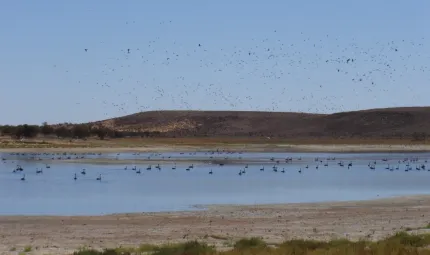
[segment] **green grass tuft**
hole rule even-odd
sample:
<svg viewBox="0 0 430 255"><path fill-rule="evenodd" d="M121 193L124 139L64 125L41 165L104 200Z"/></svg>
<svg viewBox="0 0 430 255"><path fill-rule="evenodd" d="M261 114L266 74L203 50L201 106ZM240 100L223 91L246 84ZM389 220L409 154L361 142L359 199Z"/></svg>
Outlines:
<svg viewBox="0 0 430 255"><path fill-rule="evenodd" d="M207 245L207 244L196 241L192 241L181 244L171 245L169 245L158 247L150 254L157 255L204 255L215 254L216 252L214 248L214 247Z"/></svg>
<svg viewBox="0 0 430 255"><path fill-rule="evenodd" d="M164 245L160 246L149 245L145 245L135 248L122 248L100 251L88 249L82 249L72 254L75 255L249 255L347 255L430 255L430 234L424 235L411 235L405 232L401 232L378 242L364 241L358 241L356 242L344 239L333 240L328 242L308 240L290 240L276 246L269 245L260 238L252 238L242 239L238 241L228 251L218 251L213 247L201 242L193 241L185 243Z"/></svg>
<svg viewBox="0 0 430 255"><path fill-rule="evenodd" d="M253 238L243 239L242 239L238 241L234 244L234 249L239 250L243 250L257 248L266 248L267 246L267 245L261 238L251 237Z"/></svg>
<svg viewBox="0 0 430 255"><path fill-rule="evenodd" d="M32 249L32 247L30 246L25 246L24 248L24 252L27 253L31 251Z"/></svg>

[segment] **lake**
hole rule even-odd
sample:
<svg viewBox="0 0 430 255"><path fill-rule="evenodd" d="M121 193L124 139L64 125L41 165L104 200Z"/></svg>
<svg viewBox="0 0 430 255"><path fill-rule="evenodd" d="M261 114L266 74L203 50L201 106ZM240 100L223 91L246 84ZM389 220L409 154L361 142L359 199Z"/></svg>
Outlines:
<svg viewBox="0 0 430 255"><path fill-rule="evenodd" d="M158 154L148 153L122 153L54 155L50 154L18 154L4 153L0 155L4 160L0 161L0 215L96 215L116 213L173 211L182 210L197 210L196 205L223 204L235 204L246 205L255 204L361 200L419 194L430 194L430 165L426 166L430 153L358 153L354 154L346 153L204 153L175 153ZM64 157L73 159L81 157L119 159L117 164L64 163ZM172 161L160 164L161 170L156 169L153 162L151 171L145 170L150 163L138 163L131 165L120 164L121 160L141 160L151 158ZM219 165L199 162L218 159L241 159L242 163ZM178 163L175 170L171 169L174 161L179 159L195 160L194 167L186 170L190 164ZM141 175L130 169L134 166L141 170ZM13 172L17 165L23 167L23 171ZM259 159L245 168L248 160ZM369 162L373 165L376 160L375 170L369 169ZM43 169L43 173L36 175L36 169ZM277 172L273 171L273 165L277 165ZM83 168L86 172L85 176L81 174ZM344 166L340 166L338 162L344 162ZM353 163L348 170L348 163ZM101 174L101 181L96 180ZM25 181L21 180L25 173ZM73 180L76 173L77 180ZM242 170L246 172L239 175ZM47 163L51 168L46 168Z"/></svg>

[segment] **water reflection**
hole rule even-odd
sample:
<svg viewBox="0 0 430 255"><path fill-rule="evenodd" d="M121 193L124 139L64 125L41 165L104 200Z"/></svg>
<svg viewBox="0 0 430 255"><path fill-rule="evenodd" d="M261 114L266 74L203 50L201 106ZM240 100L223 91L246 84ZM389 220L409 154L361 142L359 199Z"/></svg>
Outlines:
<svg viewBox="0 0 430 255"><path fill-rule="evenodd" d="M166 211L195 209L192 205L203 204L246 204L333 201L369 199L402 195L423 194L430 194L430 173L426 164L430 154L423 153L407 154L377 154L259 153L219 153L215 152L185 153L155 153L68 154L16 154L2 153L0 157L4 159L0 165L0 214L11 214L32 215L36 214L55 215L90 215L131 212ZM112 164L66 163L64 159L77 157L92 158L118 158L119 163L123 160L136 160L135 164ZM243 161L224 165L205 163L215 159L235 159ZM148 157L152 159L164 159L169 161L160 163L160 169L155 168L157 164L141 162ZM183 158L192 160L205 158L206 162L196 161L191 168L189 163L180 163ZM374 171L368 166L376 162ZM21 166L24 171L12 171ZM256 158L257 162L247 163ZM25 181L21 180L25 173ZM412 169L406 172L407 167ZM344 162L342 167L339 162ZM352 166L348 169L350 162Z"/></svg>

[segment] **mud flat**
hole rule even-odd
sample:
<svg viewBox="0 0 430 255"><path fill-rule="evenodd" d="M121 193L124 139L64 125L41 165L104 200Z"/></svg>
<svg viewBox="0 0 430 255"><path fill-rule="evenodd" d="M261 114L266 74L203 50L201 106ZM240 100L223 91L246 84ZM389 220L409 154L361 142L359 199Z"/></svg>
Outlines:
<svg viewBox="0 0 430 255"><path fill-rule="evenodd" d="M0 148L0 153L17 152L39 152L60 153L64 152L83 153L110 153L133 152L172 152L179 151L183 152L225 150L230 151L255 152L346 152L430 152L430 145L424 144L404 144L353 144L253 144L249 144L221 144L217 145L213 144L207 145L175 145L157 144L144 146L122 147L79 147L69 148L65 147L45 148L25 148L21 147L11 148Z"/></svg>
<svg viewBox="0 0 430 255"><path fill-rule="evenodd" d="M347 238L352 240L365 239L377 240L404 230L420 233L428 231L426 227L430 222L430 196L412 196L368 201L321 203L238 206L232 205L210 206L204 211L158 213L124 214L100 216L0 216L0 235L2 239L0 246L0 254L11 254L11 250L19 250L28 245L32 246L32 254L68 254L83 246L98 248L125 246L136 246L143 243L159 244L169 242L181 242L189 240L200 240L226 248L230 247L233 241L243 237L263 237L266 242L276 243L295 238L325 240L337 238Z"/></svg>

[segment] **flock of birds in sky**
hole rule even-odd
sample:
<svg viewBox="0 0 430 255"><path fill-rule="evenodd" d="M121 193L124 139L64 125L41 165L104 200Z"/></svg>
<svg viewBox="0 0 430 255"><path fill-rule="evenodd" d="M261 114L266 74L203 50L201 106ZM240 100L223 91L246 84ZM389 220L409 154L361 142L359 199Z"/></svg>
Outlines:
<svg viewBox="0 0 430 255"><path fill-rule="evenodd" d="M274 30L271 36L258 39L250 39L245 45L216 45L210 42L196 42L194 46L186 45L180 40L170 41L159 36L135 46L137 42L108 56L103 67L92 71L97 77L94 85L103 90L100 95L105 93L114 95L114 101L94 96L92 100L99 100L106 110L105 118L162 108L163 102L171 101L169 105L174 105L181 109L196 110L210 106L235 109L280 111L295 111L294 106L301 102L308 102L306 112L336 112L346 110L343 95L365 94L370 99L375 100L384 93L406 86L411 92L415 85L407 80L413 77L424 77L430 70L424 63L430 59L425 53L424 47L425 37L414 40L406 39L393 41L363 42L355 39L347 43L337 37L327 35L323 38L315 39L302 33L288 42L279 31ZM83 48L82 62L96 57L97 48ZM269 101L261 103L260 93L251 93L257 87L263 87ZM152 94L152 100L141 99L144 94ZM78 82L87 83L93 82L82 77ZM159 23L163 26L169 26L170 21ZM356 108L361 108L358 101Z"/></svg>
<svg viewBox="0 0 430 255"><path fill-rule="evenodd" d="M213 151L205 153L205 157L198 160L210 161L212 166L208 173L210 175L216 174L216 167L223 167L226 165L235 166L240 165L238 175L242 176L246 174L248 170L258 170L254 165L258 165L260 171L269 171L283 173L290 171L296 171L300 174L310 168L320 169L337 167L351 169L355 164L353 160L347 161L332 156L324 158L320 157L315 157L310 165L310 159L287 157L282 158L276 157L265 158L251 164L242 164L247 161L243 159L240 152L218 152ZM382 169L390 171L397 171L402 170L406 172L413 171L426 171L430 172L430 168L427 166L428 160L426 159L413 157L413 158L406 157L402 159L392 159L384 158L377 160L370 160L367 166L370 170ZM64 160L85 159L89 156L103 157L102 153L84 153L80 154L74 153L69 154L65 153L10 153L11 158L4 157L1 159L3 163L13 162L25 160L34 162L41 161L51 161L51 162ZM157 170L158 171L166 170L177 171L184 170L188 172L195 169L194 163L187 165L180 161L180 157L176 157L178 164L172 156L163 156L163 154L154 154L141 157L139 152L133 154L135 160L156 161L164 160L165 165L155 164L151 164L144 168L147 171ZM26 181L26 175L23 167L19 164L11 171L14 173L22 173L20 181ZM125 171L133 171L138 175L143 174L142 169L136 165L130 166L126 165L123 169ZM80 178L87 175L87 171L83 168L74 173L73 180L77 181ZM33 171L37 175L43 174L43 168L52 168L49 164L45 163L46 166L26 171ZM101 182L103 178L101 172L93 179ZM119 160L120 153L118 153L115 159ZM196 155L196 151L188 154L191 155ZM239 157L233 157L234 154L239 154ZM179 153L182 155L186 153Z"/></svg>

